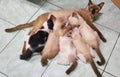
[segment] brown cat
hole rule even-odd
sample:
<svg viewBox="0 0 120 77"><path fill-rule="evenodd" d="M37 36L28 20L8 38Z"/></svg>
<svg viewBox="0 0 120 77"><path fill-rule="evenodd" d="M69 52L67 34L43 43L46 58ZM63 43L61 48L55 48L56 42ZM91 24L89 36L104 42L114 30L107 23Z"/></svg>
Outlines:
<svg viewBox="0 0 120 77"><path fill-rule="evenodd" d="M89 62L91 66L95 73L96 73L97 77L102 77L102 76L98 70L93 60L93 57L91 53L91 48L85 41L82 37L81 33L79 32L79 28L74 28L73 32L72 33L73 43L75 46L77 50L77 55L81 60L85 62Z"/></svg>
<svg viewBox="0 0 120 77"><path fill-rule="evenodd" d="M104 2L102 2L98 4L93 3L91 2L93 1L89 0L88 7L89 8L79 9L64 9L58 10L51 12L45 13L41 15L35 20L29 23L19 25L13 28L9 28L4 31L8 32L12 32L23 29L24 28L25 28L29 27L34 26L32 30L29 34L31 35L35 33L43 24L46 20L47 22L47 20L51 14L55 16L56 17L64 17L68 18L72 13L72 12L76 10L86 21L91 28L97 32L102 40L102 41L106 42L106 40L99 30L96 28L92 22L93 18L96 17L96 16L99 12L103 6L104 4Z"/></svg>
<svg viewBox="0 0 120 77"><path fill-rule="evenodd" d="M66 23L67 22L65 18L60 18L62 17L58 18L54 17L56 16L51 15L51 20L52 20L54 25L52 33L51 31L48 37L48 40L47 40L44 48L42 52L42 57L41 62L43 66L47 65L48 62L47 59L51 59L55 57L59 50L59 38L60 36L65 34L67 31L67 29L60 28L63 27L60 25L65 25Z"/></svg>
<svg viewBox="0 0 120 77"><path fill-rule="evenodd" d="M59 36L55 33L57 32L53 30L52 33L51 31L48 37L50 39L48 39L44 48L42 51L42 56L41 60L42 66L43 66L47 65L48 61L48 59L51 59L55 57L59 50Z"/></svg>
<svg viewBox="0 0 120 77"><path fill-rule="evenodd" d="M73 25L81 25L79 27L81 34L84 39L90 46L96 50L97 54L99 57L101 61L100 62L98 61L96 62L100 65L103 65L105 62L105 60L100 51L99 46L99 37L96 31L95 31L91 28L89 26L83 18L77 13L73 12L72 16L69 17L69 22ZM72 22L73 20L74 22L75 23ZM75 19L76 19L76 20L75 21Z"/></svg>

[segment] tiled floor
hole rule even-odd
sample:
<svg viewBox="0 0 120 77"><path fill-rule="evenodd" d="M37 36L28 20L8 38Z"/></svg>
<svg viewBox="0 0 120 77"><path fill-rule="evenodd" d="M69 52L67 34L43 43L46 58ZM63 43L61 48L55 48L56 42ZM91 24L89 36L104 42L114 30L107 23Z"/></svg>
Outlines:
<svg viewBox="0 0 120 77"><path fill-rule="evenodd" d="M88 0L47 0L49 1L44 0L40 0L39 6L32 3L28 2L25 0L0 0L0 34L1 32L0 39L0 77L96 77L96 76L91 68L89 64L85 64L79 61L79 65L78 66L70 75L66 75L65 72L65 70L70 66L65 66L59 65L56 63L58 56L57 56L52 60L50 62L48 66L44 67L41 66L40 61L41 57L40 55L36 55L32 57L29 61L24 61L19 59L19 56L21 53L24 37L27 33L29 29L27 29L11 33L8 33L4 32L4 29L7 28L12 27L19 24L29 22L33 20L41 14L45 12L51 11L63 8L75 8L86 7L87 5ZM103 8L101 12L103 13L101 17L96 21L94 23L107 39L107 43L105 43L101 42L100 45L101 50L106 60L106 64L103 66L98 66L100 72L102 73L103 77L120 77L120 14L120 10L110 1L112 0L94 0L92 1L100 3L99 2L103 1L105 2L105 6Z"/></svg>

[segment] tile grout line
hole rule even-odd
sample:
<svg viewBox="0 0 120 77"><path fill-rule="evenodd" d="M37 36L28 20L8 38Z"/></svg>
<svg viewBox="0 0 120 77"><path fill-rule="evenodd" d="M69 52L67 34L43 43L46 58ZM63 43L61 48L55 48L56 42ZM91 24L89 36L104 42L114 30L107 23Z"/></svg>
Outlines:
<svg viewBox="0 0 120 77"><path fill-rule="evenodd" d="M40 77L42 77L50 65L54 59L52 59L48 65L43 72Z"/></svg>
<svg viewBox="0 0 120 77"><path fill-rule="evenodd" d="M7 77L10 77L8 75L0 71L0 73Z"/></svg>
<svg viewBox="0 0 120 77"><path fill-rule="evenodd" d="M55 6L62 9L64 8L57 5L55 5L55 4L50 2L47 0L46 1L46 2Z"/></svg>
<svg viewBox="0 0 120 77"><path fill-rule="evenodd" d="M105 71L103 71L106 72L108 74L113 76L115 77L117 77L109 72ZM100 69L102 71L104 70L100 68L97 69ZM103 75L103 74L102 73L102 75Z"/></svg>
<svg viewBox="0 0 120 77"><path fill-rule="evenodd" d="M118 36L118 37L114 45L109 57L108 58L108 59L105 66L103 71L102 74L103 74L105 70L110 59L114 50L117 43L120 36L120 32Z"/></svg>
<svg viewBox="0 0 120 77"><path fill-rule="evenodd" d="M8 45L13 41L11 40L15 40L14 39L18 34L19 33L21 32L19 30L12 38L5 46L0 52L0 54L5 50Z"/></svg>
<svg viewBox="0 0 120 77"><path fill-rule="evenodd" d="M50 65L57 56L57 54L50 62L43 72L41 76L39 77L42 77Z"/></svg>
<svg viewBox="0 0 120 77"><path fill-rule="evenodd" d="M107 29L111 30L115 32L120 33L120 32L116 31L115 30L105 26L96 22L94 22L94 23L103 27Z"/></svg>
<svg viewBox="0 0 120 77"><path fill-rule="evenodd" d="M46 2L44 0L44 2L38 9L29 19L27 22L28 22L34 17L32 16L36 16L35 15L43 6Z"/></svg>
<svg viewBox="0 0 120 77"><path fill-rule="evenodd" d="M0 18L2 20L12 25L16 25L14 24L9 21L2 18Z"/></svg>

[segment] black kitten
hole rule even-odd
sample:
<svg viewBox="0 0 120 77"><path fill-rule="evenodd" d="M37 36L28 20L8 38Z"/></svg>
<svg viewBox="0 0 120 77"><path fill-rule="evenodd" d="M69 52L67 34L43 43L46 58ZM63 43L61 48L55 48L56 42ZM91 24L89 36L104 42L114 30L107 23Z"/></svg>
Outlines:
<svg viewBox="0 0 120 77"><path fill-rule="evenodd" d="M52 22L51 18L46 21L48 22L45 22L41 28L33 35L32 36L28 36L28 37L26 41L27 42L26 49L26 53L24 55L20 55L20 59L22 59L26 60L30 58L31 58L32 54L35 52L41 52L43 50L45 43L47 40L48 36L50 32L50 30L53 30L53 25L54 27L53 20Z"/></svg>

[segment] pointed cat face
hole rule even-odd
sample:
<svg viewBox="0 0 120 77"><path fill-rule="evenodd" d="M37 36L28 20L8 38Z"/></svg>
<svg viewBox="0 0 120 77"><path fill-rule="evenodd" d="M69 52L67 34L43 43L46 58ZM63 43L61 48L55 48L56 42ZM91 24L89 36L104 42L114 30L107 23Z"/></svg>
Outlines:
<svg viewBox="0 0 120 77"><path fill-rule="evenodd" d="M98 4L93 3L91 0L89 0L88 6L88 10L92 13L93 16L95 16L99 14L99 12L103 6L104 4L104 2L102 2Z"/></svg>

